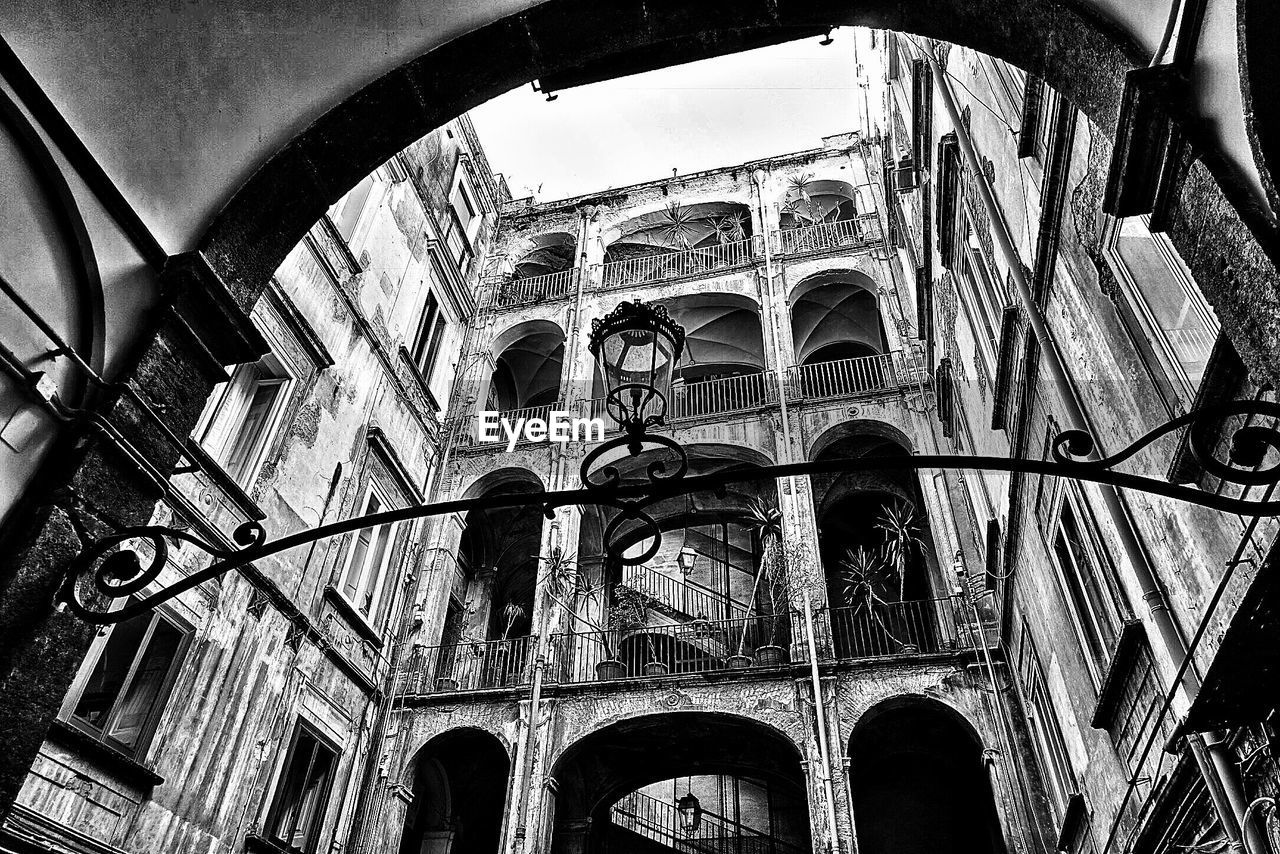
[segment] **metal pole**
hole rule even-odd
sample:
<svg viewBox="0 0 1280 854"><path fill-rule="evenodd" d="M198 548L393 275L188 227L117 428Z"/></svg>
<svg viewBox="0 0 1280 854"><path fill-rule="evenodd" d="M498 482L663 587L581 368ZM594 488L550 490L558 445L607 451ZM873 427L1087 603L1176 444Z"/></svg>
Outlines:
<svg viewBox="0 0 1280 854"><path fill-rule="evenodd" d="M813 629L812 611L809 593L807 586L802 589L804 609L806 637L809 651L811 677L814 694L814 704L818 738L819 751L830 837L829 842L829 850L839 850L839 841L829 752L827 742L827 731L822 688L820 678L816 646Z"/></svg>

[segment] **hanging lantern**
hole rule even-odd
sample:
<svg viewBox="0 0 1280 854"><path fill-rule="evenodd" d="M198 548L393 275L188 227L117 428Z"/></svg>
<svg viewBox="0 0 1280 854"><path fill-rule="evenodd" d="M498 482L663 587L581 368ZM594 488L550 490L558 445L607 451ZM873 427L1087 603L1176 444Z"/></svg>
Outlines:
<svg viewBox="0 0 1280 854"><path fill-rule="evenodd" d="M597 363L606 385L606 407L610 415L624 430L633 435L643 433L647 427L664 424L674 369L684 349L685 334L683 328L670 318L664 306L647 304L637 300L622 302L605 317L593 320L588 346Z"/></svg>
<svg viewBox="0 0 1280 854"><path fill-rule="evenodd" d="M698 799L691 791L676 801L677 810L680 814L681 826L686 834L691 835L699 829L702 815L702 809Z"/></svg>

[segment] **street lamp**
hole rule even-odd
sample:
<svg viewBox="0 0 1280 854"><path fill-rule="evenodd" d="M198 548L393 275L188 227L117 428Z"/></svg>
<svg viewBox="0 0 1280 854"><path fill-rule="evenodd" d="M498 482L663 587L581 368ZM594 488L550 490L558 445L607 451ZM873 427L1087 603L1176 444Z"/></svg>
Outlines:
<svg viewBox="0 0 1280 854"><path fill-rule="evenodd" d="M699 829L702 815L702 810L699 800L691 791L691 781L690 784L690 791L676 801L677 810L680 816L681 826L686 835L691 835Z"/></svg>
<svg viewBox="0 0 1280 854"><path fill-rule="evenodd" d="M596 360L606 384L606 410L633 441L630 445L632 455L639 454L640 444L637 440L647 428L664 425L675 366L684 349L685 331L669 315L665 307L636 301L622 301L611 313L593 320L588 348Z"/></svg>

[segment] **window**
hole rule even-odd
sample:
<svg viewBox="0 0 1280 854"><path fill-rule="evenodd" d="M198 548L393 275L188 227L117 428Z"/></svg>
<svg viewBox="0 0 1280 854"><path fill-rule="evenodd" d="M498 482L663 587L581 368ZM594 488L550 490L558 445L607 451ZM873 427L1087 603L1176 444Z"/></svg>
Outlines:
<svg viewBox="0 0 1280 854"><path fill-rule="evenodd" d="M336 752L316 736L301 720L296 727L277 790L277 794L267 825L270 838L294 851L311 854L319 850L319 837L336 758Z"/></svg>
<svg viewBox="0 0 1280 854"><path fill-rule="evenodd" d="M1060 98L1059 94L1046 84L1042 84L1039 102L1036 114L1035 137L1032 155L1042 164L1046 164L1050 153Z"/></svg>
<svg viewBox="0 0 1280 854"><path fill-rule="evenodd" d="M344 240L350 242L373 190L375 180L373 175L368 175L343 197L330 211L330 217L335 227Z"/></svg>
<svg viewBox="0 0 1280 854"><path fill-rule="evenodd" d="M362 529L355 534L341 582L341 593L358 613L372 624L378 623L383 605L384 576L391 556L394 531L394 524ZM367 493L360 515L364 516L390 509L385 498L372 486Z"/></svg>
<svg viewBox="0 0 1280 854"><path fill-rule="evenodd" d="M412 358L422 377L429 383L441 343L446 323L434 292L429 291L412 347Z"/></svg>
<svg viewBox="0 0 1280 854"><path fill-rule="evenodd" d="M1092 533L1084 527L1086 519L1073 492L1067 492L1062 503L1057 527L1053 537L1053 552L1069 607L1091 670L1099 684L1115 646L1121 628L1114 590L1108 583L1111 568L1101 560Z"/></svg>
<svg viewBox="0 0 1280 854"><path fill-rule="evenodd" d="M468 271L473 255L473 243L480 224L480 220L472 192L462 167L459 172L455 187L450 197L451 211L445 239L451 257L460 272L464 274Z"/></svg>
<svg viewBox="0 0 1280 854"><path fill-rule="evenodd" d="M285 401L290 378L276 360L269 357L259 362L238 367L204 425L200 443L236 483L245 488L250 486L259 469Z"/></svg>
<svg viewBox="0 0 1280 854"><path fill-rule="evenodd" d="M1173 720L1169 715L1159 718L1163 697L1149 647L1144 640L1136 651L1109 727L1114 745L1130 774L1137 779L1136 789L1140 802L1148 795L1159 772L1165 744L1173 734ZM1138 763L1148 739L1157 728L1160 732L1141 767Z"/></svg>
<svg viewBox="0 0 1280 854"><path fill-rule="evenodd" d="M995 377L1005 295L997 286L987 265L984 250L967 215L962 220L963 245L959 247L961 282L959 288L962 303L977 345L977 350L989 378Z"/></svg>
<svg viewBox="0 0 1280 854"><path fill-rule="evenodd" d="M112 629L87 675L73 690L63 711L74 725L130 755L142 755L168 697L188 636L188 630L159 612L137 616L119 624Z"/></svg>
<svg viewBox="0 0 1280 854"><path fill-rule="evenodd" d="M1105 254L1117 279L1129 311L1125 317L1135 340L1170 382L1175 393L1188 407L1203 376L1206 364L1220 328L1217 318L1167 237L1150 232L1145 215L1112 222L1107 237Z"/></svg>
<svg viewBox="0 0 1280 854"><path fill-rule="evenodd" d="M1036 747L1043 778L1057 817L1060 821L1065 814L1068 802L1077 788L1063 737L1045 686L1038 654L1027 628L1024 624L1019 635L1018 656L1018 671L1026 702L1028 721Z"/></svg>

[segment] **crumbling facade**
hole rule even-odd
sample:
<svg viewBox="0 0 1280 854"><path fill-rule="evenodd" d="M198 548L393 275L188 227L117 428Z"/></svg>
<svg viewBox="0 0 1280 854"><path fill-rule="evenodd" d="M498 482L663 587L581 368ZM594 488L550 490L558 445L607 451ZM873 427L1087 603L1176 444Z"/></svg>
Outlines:
<svg viewBox="0 0 1280 854"><path fill-rule="evenodd" d="M893 467L772 479L750 473L774 464L953 453L1048 458L1061 431L1077 426L1119 446L1211 396L1267 395L1250 380L1178 254L1145 217L1108 217L1104 135L1039 80L975 52L880 31L858 37L877 121L804 152L547 203L506 198L465 116L421 140L346 194L288 257L252 316L270 354L233 369L207 406L156 519L212 539L267 518L275 536L381 510L459 499L489 499L470 511L369 528L297 549L201 586L154 613L100 632L0 834L0 850L401 852L854 851L1155 851L1241 837L1221 816L1274 786L1264 726L1206 738L1178 726L1195 712L1190 682L1215 671L1231 622L1267 557L1274 526L1063 478ZM730 489L664 500L647 509L663 536L651 555L652 531L606 507L501 507L502 498L575 487L597 439L485 438L480 419L602 418L606 439L615 436L588 337L592 323L626 300L661 305L687 336L660 433L683 446L692 474L737 473ZM1133 460L1176 481L1227 490L1170 440ZM624 482L640 482L670 458L654 449L608 458ZM181 552L162 584L201 568ZM1194 636L1190 676L1175 676Z"/></svg>

